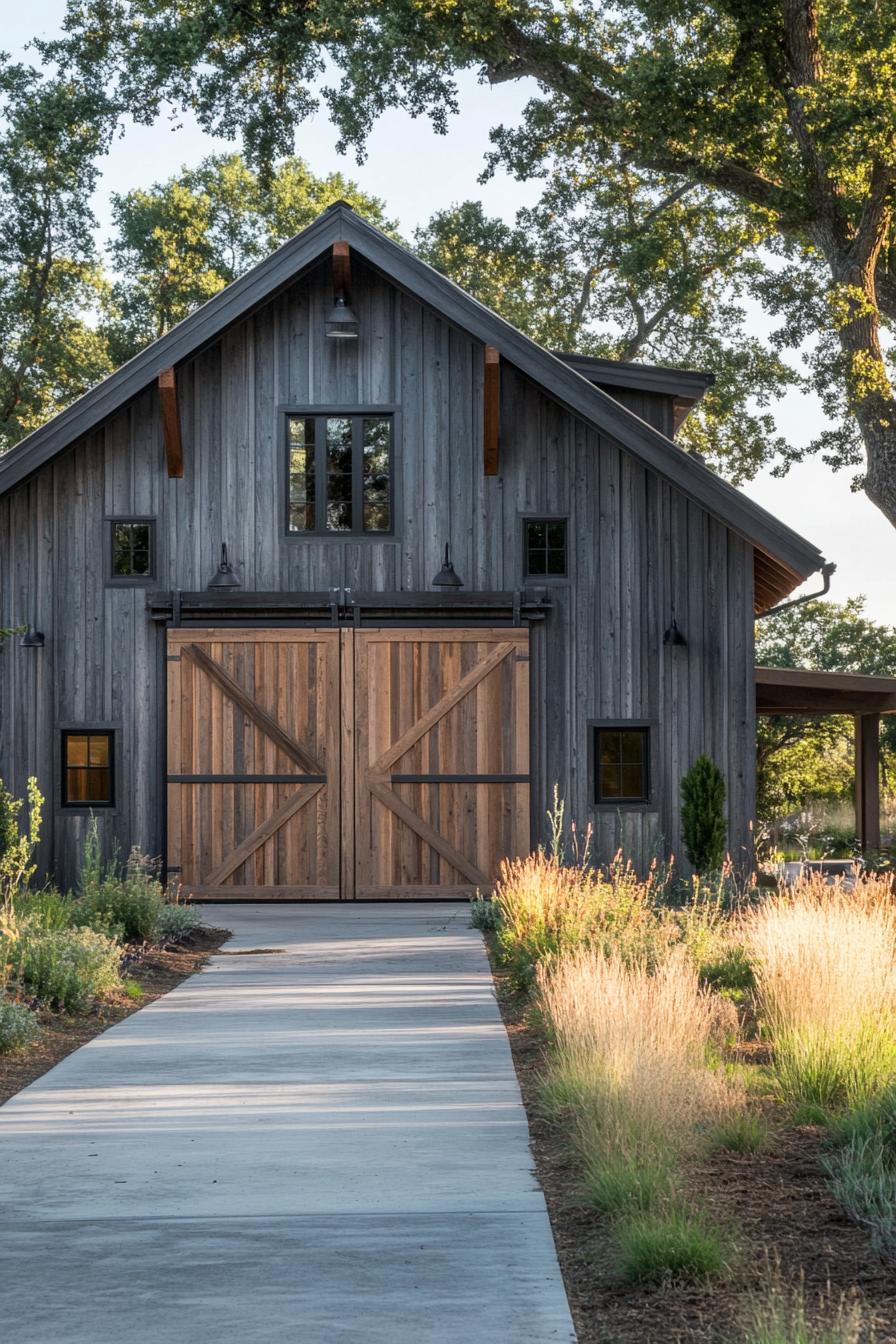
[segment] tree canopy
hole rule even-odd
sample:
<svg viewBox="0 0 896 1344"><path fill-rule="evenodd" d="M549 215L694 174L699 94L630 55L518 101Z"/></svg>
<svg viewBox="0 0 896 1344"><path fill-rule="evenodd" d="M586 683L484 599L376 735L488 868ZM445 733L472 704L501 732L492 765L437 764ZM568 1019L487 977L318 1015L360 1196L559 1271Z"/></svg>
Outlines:
<svg viewBox="0 0 896 1344"><path fill-rule="evenodd" d="M94 240L95 223L89 204L105 132L93 95L73 80L44 78L38 70L6 61L0 64L0 453L110 370L109 354L95 317L107 293Z"/></svg>
<svg viewBox="0 0 896 1344"><path fill-rule="evenodd" d="M361 192L355 184L337 173L317 178L303 160L291 156L273 169L264 185L240 155L209 156L193 169L185 169L161 184L113 197L114 231L109 250L117 277L111 289L104 329L116 365L131 356L315 219L319 213L335 200L346 199L363 217L393 233L395 226L386 217L383 201Z"/></svg>
<svg viewBox="0 0 896 1344"><path fill-rule="evenodd" d="M119 112L150 122L167 102L192 109L206 128L220 135L242 134L251 157L267 171L278 155L291 153L296 130L324 99L346 145L362 148L376 116L393 105L427 116L443 131L458 100L457 72L471 68L491 83L528 79L533 94L518 125L494 127L492 161L525 178L559 172L586 204L592 173L605 190L621 172L636 178L643 215L684 186L696 188L743 231L741 255L762 265L750 283L781 322L778 344L808 345L806 377L822 398L830 426L812 448L836 466L864 464L863 488L896 526L896 407L881 332L896 319L896 241L892 212L896 174L896 0L861 6L853 0L596 0L388 0L317 0L314 5L283 5L272 0L197 0L189 6L159 6L155 0L70 0L65 38L44 46L47 56L95 81Z"/></svg>
<svg viewBox="0 0 896 1344"><path fill-rule="evenodd" d="M759 717L757 751L757 815L766 822L803 806L809 798L850 798L853 784L853 720L842 716L812 717L779 715ZM892 676L896 665L896 628L871 620L864 613L864 599L858 597L841 604L823 601L810 602L757 622L756 659L757 665ZM885 787L891 792L896 786L896 720L886 716L882 730L882 770Z"/></svg>

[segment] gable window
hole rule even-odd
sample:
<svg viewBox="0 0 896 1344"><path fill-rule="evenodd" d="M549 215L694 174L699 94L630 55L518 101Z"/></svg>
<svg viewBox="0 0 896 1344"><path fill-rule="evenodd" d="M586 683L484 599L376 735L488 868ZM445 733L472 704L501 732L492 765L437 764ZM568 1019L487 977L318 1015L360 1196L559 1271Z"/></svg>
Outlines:
<svg viewBox="0 0 896 1344"><path fill-rule="evenodd" d="M649 763L649 728L644 726L632 726L624 724L593 727L594 736L595 802L603 805L642 804L649 801L650 780Z"/></svg>
<svg viewBox="0 0 896 1344"><path fill-rule="evenodd" d="M387 415L362 414L292 415L287 416L288 453L287 530L290 534L360 535L392 532L393 418Z"/></svg>
<svg viewBox="0 0 896 1344"><path fill-rule="evenodd" d="M112 731L75 729L62 732L62 782L61 800L64 807L114 807L114 735Z"/></svg>
<svg viewBox="0 0 896 1344"><path fill-rule="evenodd" d="M114 518L110 521L111 533L111 579L116 580L138 580L154 578L154 519Z"/></svg>
<svg viewBox="0 0 896 1344"><path fill-rule="evenodd" d="M567 520L563 518L548 519L526 518L524 522L524 560L526 577L567 577Z"/></svg>

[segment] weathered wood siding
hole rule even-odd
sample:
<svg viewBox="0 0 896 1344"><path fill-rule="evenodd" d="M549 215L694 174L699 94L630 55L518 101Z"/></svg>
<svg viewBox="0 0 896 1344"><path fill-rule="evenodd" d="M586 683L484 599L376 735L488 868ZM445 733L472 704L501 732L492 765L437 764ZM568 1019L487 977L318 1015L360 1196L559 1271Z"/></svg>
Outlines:
<svg viewBox="0 0 896 1344"><path fill-rule="evenodd" d="M223 540L246 590L318 591L336 586L375 591L428 589L447 540L467 589L512 589L522 585L522 514L569 516L569 580L550 583L555 609L533 638L532 731L535 813L541 819L555 782L580 826L595 820L598 855L607 858L620 842L640 860L679 846L678 782L699 751L710 751L728 776L731 844L744 847L753 810L754 710L752 643L752 552L749 545L504 365L500 475L486 478L482 469L483 346L355 260L353 296L363 335L354 348L325 340L324 319L332 292L324 265L177 370L185 457L183 479L166 476L156 391L150 390L0 501L0 625L31 621L48 636L44 650L20 649L15 641L0 651L0 772L18 793L35 773L48 800L43 860L63 881L71 880L87 816L59 809L59 726L105 723L118 729L118 800L115 812L99 813L105 839L159 853L164 845L164 633L144 615L146 588L106 584L106 515L156 516L158 588L203 589L216 568ZM352 541L285 537L283 407L393 405L398 413L395 537ZM655 807L616 814L592 809L587 722L610 718L651 720L654 730ZM662 638L673 611L687 639L687 649L664 648ZM645 402L643 419L666 413Z"/></svg>

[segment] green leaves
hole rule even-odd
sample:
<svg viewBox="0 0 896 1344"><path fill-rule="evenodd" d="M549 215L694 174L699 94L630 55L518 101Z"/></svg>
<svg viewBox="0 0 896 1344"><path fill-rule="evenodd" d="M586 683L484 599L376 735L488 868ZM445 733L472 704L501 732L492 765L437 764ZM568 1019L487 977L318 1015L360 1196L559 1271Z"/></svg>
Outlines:
<svg viewBox="0 0 896 1344"><path fill-rule="evenodd" d="M329 203L345 198L363 216L394 234L394 227L386 217L383 201L364 193L339 173L318 179L301 159L289 158L275 168L265 184L238 154L207 157L194 169L185 169L164 183L112 198L116 233L109 250L118 278L111 289L103 328L115 364L121 363L184 317L312 221Z"/></svg>

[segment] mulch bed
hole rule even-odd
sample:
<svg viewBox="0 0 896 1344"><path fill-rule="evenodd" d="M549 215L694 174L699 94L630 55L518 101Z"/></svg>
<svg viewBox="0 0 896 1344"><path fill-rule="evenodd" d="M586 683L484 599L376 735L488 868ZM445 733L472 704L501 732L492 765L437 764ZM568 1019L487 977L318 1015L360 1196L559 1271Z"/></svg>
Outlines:
<svg viewBox="0 0 896 1344"><path fill-rule="evenodd" d="M875 1344L896 1344L896 1272L873 1253L867 1234L845 1216L828 1191L819 1163L821 1132L810 1127L783 1129L774 1136L767 1152L756 1154L718 1154L704 1161L689 1174L694 1197L718 1224L731 1230L736 1248L735 1263L727 1279L704 1284L672 1281L659 1285L632 1285L622 1280L614 1266L614 1249L607 1218L582 1204L573 1157L561 1126L546 1119L539 1108L539 1083L543 1070L543 1049L537 1034L527 1026L525 1005L512 993L500 971L494 969L498 995L527 1112L537 1175L544 1191L579 1344L735 1344L743 1337L740 1326L751 1294L761 1293L770 1271L786 1283L805 1283L807 1302L817 1302L828 1292L833 1300L857 1297L873 1330L864 1337Z"/></svg>
<svg viewBox="0 0 896 1344"><path fill-rule="evenodd" d="M36 1043L25 1051L0 1055L0 1104L45 1073L69 1054L116 1023L165 994L200 969L208 959L230 936L228 931L201 927L187 935L177 946L165 949L130 950L124 974L140 986L143 995L136 1001L122 995L80 1014L68 1015L40 1009L38 1014L42 1033Z"/></svg>

